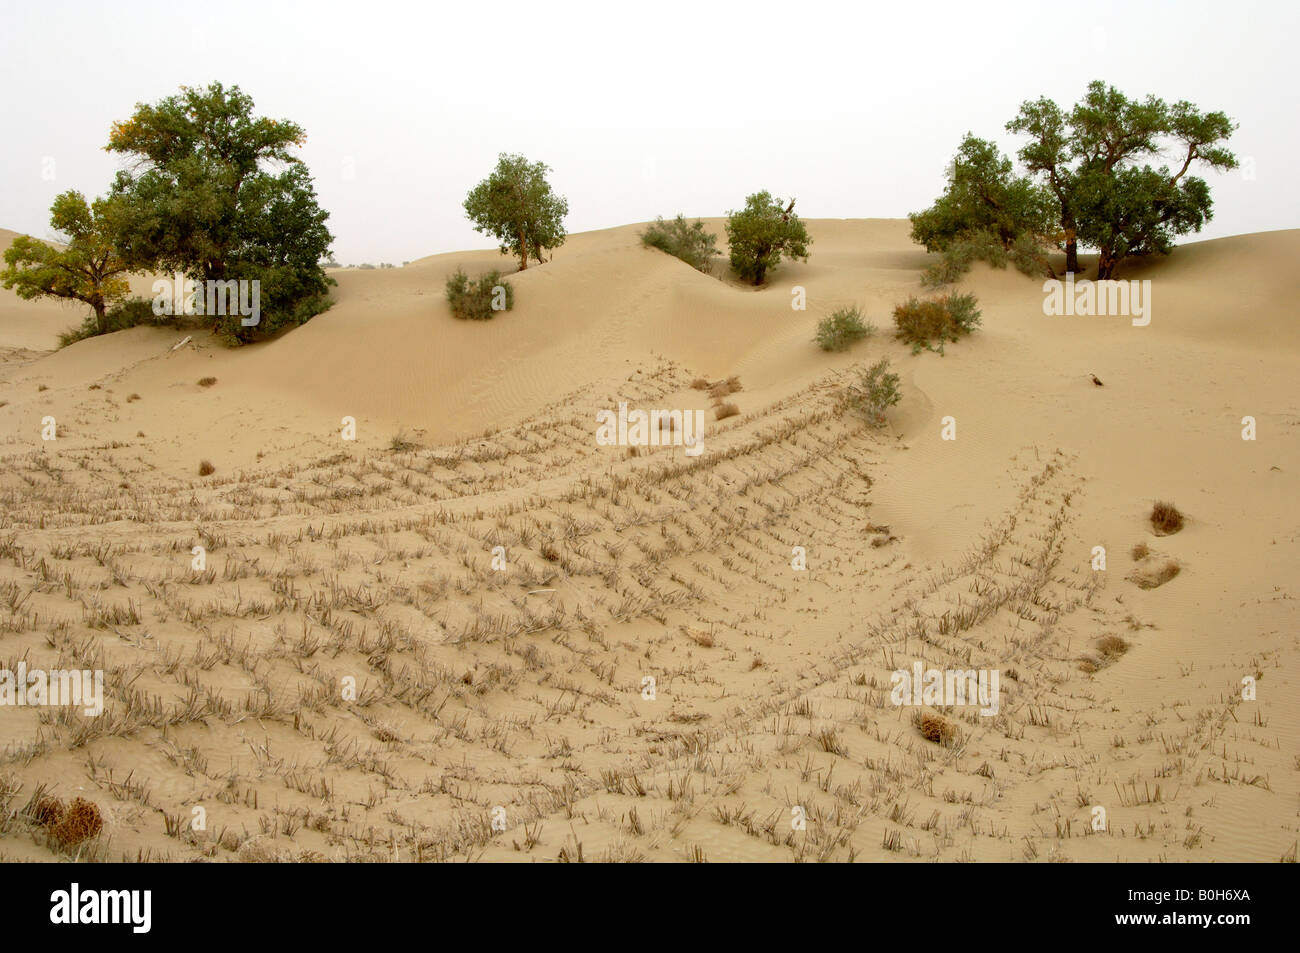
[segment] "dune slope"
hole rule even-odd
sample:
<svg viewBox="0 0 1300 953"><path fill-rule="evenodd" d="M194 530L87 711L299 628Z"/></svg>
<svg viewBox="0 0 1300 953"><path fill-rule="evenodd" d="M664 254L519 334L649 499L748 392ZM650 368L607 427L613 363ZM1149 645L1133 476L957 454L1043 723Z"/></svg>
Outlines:
<svg viewBox="0 0 1300 953"><path fill-rule="evenodd" d="M433 256L396 270L339 272L336 307L276 340L231 352L205 337L142 327L47 354L49 314L31 303L0 301L0 346L22 349L0 375L0 663L104 669L107 711L0 707L0 805L19 810L38 785L96 801L107 829L86 849L103 858L621 860L1274 860L1295 855L1299 735L1295 583L1300 566L1294 258L1300 230L1196 243L1119 276L1151 281L1151 324L1116 316L1045 316L1041 281L980 265L961 285L980 298L982 328L941 355L912 355L890 336L892 305L915 292L926 260L899 220L819 221L809 263L783 263L763 291L702 274L639 243L637 226L573 235L551 262L515 275L516 309L485 324L454 320L441 294L448 272L503 266L493 251ZM704 453L598 446L595 413L619 405L708 410ZM891 674L913 666L999 672L999 707L890 704ZM841 406L840 392L855 370L885 354L901 375L904 398L882 431L868 430ZM822 315L856 302L881 330L846 353L828 356L810 342ZM45 860L70 853L19 817L0 829L0 856ZM690 384L738 377L737 415L714 422L709 394ZM1179 534L1157 537L1146 518L1155 499L1172 500L1187 517ZM62 428L57 441L40 440L44 417ZM184 826L204 807L204 830Z"/></svg>

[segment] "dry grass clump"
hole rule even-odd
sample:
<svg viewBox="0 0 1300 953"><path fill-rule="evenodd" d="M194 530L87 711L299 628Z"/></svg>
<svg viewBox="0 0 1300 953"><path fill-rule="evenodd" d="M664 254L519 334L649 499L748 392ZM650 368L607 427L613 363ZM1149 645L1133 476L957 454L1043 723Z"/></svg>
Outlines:
<svg viewBox="0 0 1300 953"><path fill-rule="evenodd" d="M198 385L202 387L211 387L217 383L217 378L211 376L207 376L198 380Z"/></svg>
<svg viewBox="0 0 1300 953"><path fill-rule="evenodd" d="M848 751L839 738L837 729L833 727L825 727L816 734L816 740L822 751L842 757L848 757Z"/></svg>
<svg viewBox="0 0 1300 953"><path fill-rule="evenodd" d="M44 794L39 789L26 809L27 817L43 828L58 847L67 850L99 835L103 828L103 816L95 804L80 797L76 798L67 806L60 798Z"/></svg>
<svg viewBox="0 0 1300 953"><path fill-rule="evenodd" d="M209 460L202 460L199 465L198 472L200 476L206 476L215 472L215 467Z"/></svg>
<svg viewBox="0 0 1300 953"><path fill-rule="evenodd" d="M1176 561L1168 558L1162 561L1150 560L1152 565L1141 566L1127 577L1142 589L1154 589L1168 582L1178 575L1181 570L1181 565Z"/></svg>
<svg viewBox="0 0 1300 953"><path fill-rule="evenodd" d="M1156 535L1162 536L1171 535L1181 530L1184 524L1183 514L1171 503L1158 501L1153 505L1150 520Z"/></svg>
<svg viewBox="0 0 1300 953"><path fill-rule="evenodd" d="M733 376L724 380L716 382L709 387L709 395L711 398L718 399L743 390L742 384L737 376Z"/></svg>
<svg viewBox="0 0 1300 953"><path fill-rule="evenodd" d="M711 386L709 381L704 378L695 378L691 384L691 388L695 390L708 390Z"/></svg>
<svg viewBox="0 0 1300 953"><path fill-rule="evenodd" d="M1098 641L1097 646L1102 655L1109 659L1114 659L1126 653L1130 647L1129 643L1120 636L1108 635Z"/></svg>
<svg viewBox="0 0 1300 953"><path fill-rule="evenodd" d="M62 801L55 797L46 795L37 797L28 809L28 815L32 821L41 826L49 828L58 824L62 819L66 809Z"/></svg>
<svg viewBox="0 0 1300 953"><path fill-rule="evenodd" d="M1131 551L1131 557L1135 562L1139 562L1146 558L1151 553L1148 546L1144 541L1134 545Z"/></svg>
<svg viewBox="0 0 1300 953"><path fill-rule="evenodd" d="M740 415L740 408L734 402L724 402L714 407L715 419L720 420L733 416Z"/></svg>
<svg viewBox="0 0 1300 953"><path fill-rule="evenodd" d="M400 430L390 439L389 450L393 452L408 452L417 449L417 445L408 438L404 430Z"/></svg>
<svg viewBox="0 0 1300 953"><path fill-rule="evenodd" d="M1129 650L1130 645L1124 638L1114 635L1108 635L1099 639L1096 644L1099 656L1087 655L1079 659L1079 669L1085 673L1092 674L1107 666L1111 665Z"/></svg>
<svg viewBox="0 0 1300 953"><path fill-rule="evenodd" d="M138 393L131 393L126 399L127 402L132 402L142 399Z"/></svg>
<svg viewBox="0 0 1300 953"><path fill-rule="evenodd" d="M716 644L713 634L711 630L707 632L682 625L681 630L687 637L702 647L711 648Z"/></svg>
<svg viewBox="0 0 1300 953"><path fill-rule="evenodd" d="M920 731L923 737L932 742L945 745L951 744L956 737L956 726L943 717L931 712L917 712L913 718L913 722Z"/></svg>
<svg viewBox="0 0 1300 953"><path fill-rule="evenodd" d="M49 828L50 836L64 849L74 847L85 841L97 836L103 830L103 819L99 808L93 803L79 797L73 800L58 823Z"/></svg>
<svg viewBox="0 0 1300 953"><path fill-rule="evenodd" d="M239 846L238 853L238 860L242 863L284 863L291 862L293 858L290 851L272 844L263 836L259 835L249 839Z"/></svg>

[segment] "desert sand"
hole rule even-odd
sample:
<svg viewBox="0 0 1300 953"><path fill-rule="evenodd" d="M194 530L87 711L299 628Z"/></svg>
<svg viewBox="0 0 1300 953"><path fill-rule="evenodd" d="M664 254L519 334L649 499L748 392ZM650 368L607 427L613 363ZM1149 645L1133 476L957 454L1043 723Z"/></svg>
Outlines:
<svg viewBox="0 0 1300 953"><path fill-rule="evenodd" d="M1300 788L1300 579L1297 229L1185 244L1168 259L1126 266L1119 277L1152 281L1152 323L1134 328L1125 317L1044 317L1041 281L979 265L959 286L978 295L984 325L945 353L914 356L892 338L892 306L914 293L927 258L901 220L811 220L812 260L781 265L759 292L640 246L638 225L572 235L549 263L514 275L515 309L489 322L457 322L441 293L449 272L504 267L496 251L436 255L395 270L338 270L335 307L275 340L232 351L203 334L141 327L55 350L56 334L84 311L0 295L0 664L105 670L106 710L0 707L0 813L18 811L38 789L99 805L102 835L66 852L13 818L0 825L0 859L860 861L1274 861L1296 858ZM596 411L619 406L710 409L694 381L733 378L740 415L707 423L704 453L596 445ZM891 705L890 674L918 661L927 667L1000 670L1000 711ZM845 411L838 396L855 368L886 355L902 377L903 400L876 431ZM818 320L855 303L881 330L841 355L811 343ZM1156 537L1147 517L1155 500L1171 500L1187 517L1180 533ZM913 720L922 711L944 720L944 737L930 741ZM1154 589L1136 584L1172 561L1180 572ZM791 310L793 286L807 289L807 311ZM1242 440L1242 417L1256 418L1257 440ZM57 419L57 440L40 439L45 416Z"/></svg>

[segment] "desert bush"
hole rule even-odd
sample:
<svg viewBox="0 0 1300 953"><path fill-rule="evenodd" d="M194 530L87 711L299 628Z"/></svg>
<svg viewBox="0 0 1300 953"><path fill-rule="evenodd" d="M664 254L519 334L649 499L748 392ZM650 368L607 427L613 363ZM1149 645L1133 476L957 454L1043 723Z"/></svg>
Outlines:
<svg viewBox="0 0 1300 953"><path fill-rule="evenodd" d="M744 389L738 376L732 376L724 380L720 380L708 386L708 394L710 398L717 399L728 396L733 393L739 392Z"/></svg>
<svg viewBox="0 0 1300 953"><path fill-rule="evenodd" d="M1047 258L1047 247L1043 240L1025 232L1016 239L1008 251L1009 261L1025 276L1039 276L1055 278L1056 274Z"/></svg>
<svg viewBox="0 0 1300 953"><path fill-rule="evenodd" d="M921 284L928 288L935 288L956 282L969 271L973 261L969 246L963 242L957 242L945 249L940 258L925 268L921 275Z"/></svg>
<svg viewBox="0 0 1300 953"><path fill-rule="evenodd" d="M199 466L198 470L199 476L206 476L215 472L215 467L209 460L202 460Z"/></svg>
<svg viewBox="0 0 1300 953"><path fill-rule="evenodd" d="M925 348L943 355L945 342L956 341L981 323L975 295L951 293L937 298L919 300L914 296L895 308L894 315L898 338L910 344L915 355Z"/></svg>
<svg viewBox="0 0 1300 953"><path fill-rule="evenodd" d="M1107 635L1098 640L1097 647L1104 657L1112 659L1125 654L1130 647L1129 643L1120 636L1112 635Z"/></svg>
<svg viewBox="0 0 1300 953"><path fill-rule="evenodd" d="M930 712L917 712L914 716L914 723L924 737L931 742L944 745L949 745L957 738L956 726L941 716Z"/></svg>
<svg viewBox="0 0 1300 953"><path fill-rule="evenodd" d="M77 846L81 843L98 835L103 827L103 819L99 808L93 803L77 796L71 803L58 821L49 828L50 835L59 846L65 849Z"/></svg>
<svg viewBox="0 0 1300 953"><path fill-rule="evenodd" d="M928 288L935 288L952 283L968 272L976 261L986 261L995 268L1005 268L1009 257L1006 249L992 232L980 231L955 240L945 248L941 257L921 273L921 283Z"/></svg>
<svg viewBox="0 0 1300 953"><path fill-rule="evenodd" d="M711 270L712 258L719 253L716 246L717 236L706 231L702 220L697 219L692 225L680 213L673 221L665 221L661 216L641 234L643 245L656 248L676 257L702 272L707 273Z"/></svg>
<svg viewBox="0 0 1300 953"><path fill-rule="evenodd" d="M869 424L879 427L884 424L886 411L901 400L900 379L897 374L889 372L889 358L883 358L861 372L858 380L848 386L845 396L849 405L862 414Z"/></svg>
<svg viewBox="0 0 1300 953"><path fill-rule="evenodd" d="M868 322L864 322L861 313L857 306L839 309L822 319L818 326L814 340L825 351L844 351L852 344L869 336L874 333L875 327Z"/></svg>
<svg viewBox="0 0 1300 953"><path fill-rule="evenodd" d="M1150 516L1150 520L1156 534L1161 536L1171 535L1180 531L1184 524L1183 514L1171 503L1159 501L1154 504Z"/></svg>
<svg viewBox="0 0 1300 953"><path fill-rule="evenodd" d="M513 309L513 289L509 282L505 281L497 269L471 280L459 267L446 281L446 296L453 314L459 318L473 320L489 320L500 311Z"/></svg>
<svg viewBox="0 0 1300 953"><path fill-rule="evenodd" d="M132 297L124 300L107 309L102 325L92 312L79 327L68 328L58 334L59 348L102 334L106 334L138 326L177 327L180 323L178 316L154 314L151 300L139 297Z"/></svg>
<svg viewBox="0 0 1300 953"><path fill-rule="evenodd" d="M737 405L731 402L724 402L715 407L715 420L721 420L733 416L739 415L740 411Z"/></svg>
<svg viewBox="0 0 1300 953"><path fill-rule="evenodd" d="M211 387L217 383L217 378L212 376L206 376L198 380L198 385L202 387Z"/></svg>

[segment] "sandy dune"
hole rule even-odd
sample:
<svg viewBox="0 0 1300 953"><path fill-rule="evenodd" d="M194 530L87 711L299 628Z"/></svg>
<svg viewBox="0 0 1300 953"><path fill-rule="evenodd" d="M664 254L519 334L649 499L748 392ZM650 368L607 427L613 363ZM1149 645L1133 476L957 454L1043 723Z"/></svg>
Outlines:
<svg viewBox="0 0 1300 953"><path fill-rule="evenodd" d="M1300 229L1197 243L1120 275L1152 281L1152 324L1137 329L1124 317L1044 317L1041 282L980 265L962 285L980 298L983 328L940 355L913 356L890 335L892 305L915 292L926 259L899 220L810 220L811 261L782 265L762 292L702 274L638 242L639 225L573 235L546 265L515 275L516 309L488 323L456 322L441 295L448 272L504 266L495 251L437 255L394 270L340 271L334 309L274 341L229 351L208 337L142 327L52 352L56 334L82 312L0 295L0 664L104 669L107 711L0 707L0 807L21 808L38 786L99 804L107 828L82 854L105 859L872 860L1275 860L1296 855L1300 763L1297 483ZM738 376L740 416L707 425L704 454L597 446L595 412L614 407L710 408L691 380ZM1000 670L1001 710L925 709L947 724L936 744L890 698L890 674L919 660L925 667ZM904 399L881 432L868 431L838 403L849 373L886 354L902 376ZM825 355L810 340L822 315L855 302L882 330L843 355ZM61 853L15 820L0 827L0 858L51 860ZM1157 538L1146 518L1155 499L1173 500L1188 518L1181 533ZM1132 578L1173 560L1181 571L1147 590ZM791 287L807 289L808 311L791 310ZM61 427L57 441L39 439L45 415ZM1258 440L1240 439L1244 416L1257 419ZM206 547L206 570L191 570L192 546ZM940 440L943 417L956 418L957 440ZM340 439L342 418L356 418L357 440ZM791 569L792 548L806 548L807 571ZM1246 675L1258 679L1257 700L1240 697ZM1093 547L1106 547L1107 569L1092 571ZM188 829L195 806L207 812L205 830Z"/></svg>

